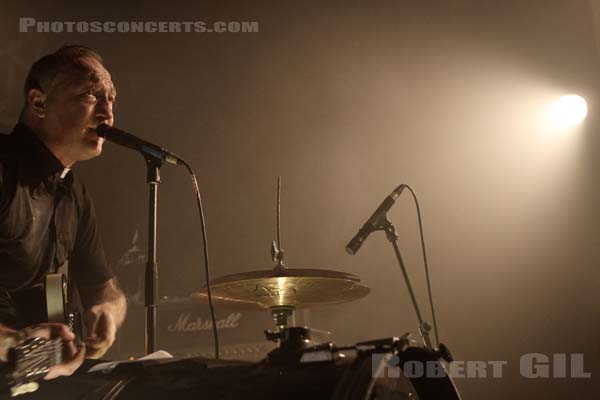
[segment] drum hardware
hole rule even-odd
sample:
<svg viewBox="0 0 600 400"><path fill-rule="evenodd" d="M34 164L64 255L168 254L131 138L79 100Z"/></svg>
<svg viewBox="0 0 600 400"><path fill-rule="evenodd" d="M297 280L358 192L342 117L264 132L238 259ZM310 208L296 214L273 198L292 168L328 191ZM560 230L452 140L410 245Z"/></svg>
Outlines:
<svg viewBox="0 0 600 400"><path fill-rule="evenodd" d="M284 251L281 245L281 176L278 176L277 189L276 220L276 226L277 240L272 242L271 247L271 257L275 265L274 270L277 275L284 275L287 269L283 261L284 257ZM286 305L270 307L271 314L276 326L277 332L282 332L289 324L290 319L291 321L291 326L295 326L295 307ZM267 340L271 340L267 334L266 330ZM274 341L279 343L278 339Z"/></svg>
<svg viewBox="0 0 600 400"><path fill-rule="evenodd" d="M284 268L277 266L269 270L259 270L226 276L216 279L211 282L212 297L216 303L238 304L242 307L247 307L257 309L269 309L273 318L277 331L282 331L287 327L294 324L294 313L297 308L305 308L329 304L337 304L359 299L369 294L370 290L366 285L362 284L356 275L330 270L320 269ZM191 295L195 301L205 302L207 297L206 289L203 288Z"/></svg>
<svg viewBox="0 0 600 400"><path fill-rule="evenodd" d="M275 332L268 330L265 331L265 336L267 339L278 343L278 347L268 354L267 360L272 363L294 363L299 361L304 351L311 346L311 332L309 328L299 327L290 327Z"/></svg>
<svg viewBox="0 0 600 400"><path fill-rule="evenodd" d="M280 332L288 326L288 322L291 318L291 326L295 326L295 307L289 306L276 306L270 308L273 319L275 321L276 329Z"/></svg>
<svg viewBox="0 0 600 400"><path fill-rule="evenodd" d="M314 330L304 327L295 327L293 319L296 308L353 301L369 294L369 288L361 284L359 278L353 275L325 269L290 269L284 264L280 238L279 192L278 195L278 241L271 244L271 254L276 266L272 269L260 270L226 276L211 281L212 298L224 302L237 302L249 307L270 310L276 326L276 331L266 330L265 335L267 339L278 343L278 347L267 355L265 365L279 368L278 386L284 385L286 368L305 365L333 365L345 357L347 352L355 354L351 367L343 374L332 397L336 400L356 399L366 393L373 393L374 370L389 367L381 357L376 367L374 358L378 353L396 356L401 366L410 361L425 363L431 362L440 364L439 370L446 371L442 361L451 362L453 358L445 345L439 343L436 349L428 338L431 327L421 316L397 246L397 234L390 220L384 215L377 218L376 230L384 230L393 244L420 323L419 331L425 346L416 346L408 333L402 336L362 342L350 347L336 347L332 341L319 342L314 339ZM451 379L446 373L443 377L432 382L429 376L409 378L419 399L461 399ZM197 301L207 298L205 288L192 294ZM279 178L278 191L282 184ZM409 398L414 394L405 394Z"/></svg>
<svg viewBox="0 0 600 400"><path fill-rule="evenodd" d="M408 333L399 338L395 337L375 340L356 344L355 348L358 354L357 358L354 363L353 368L363 371L362 375L347 375L341 382L336 391L335 400L344 399L355 399L354 394L358 391L363 392L372 384L365 375L369 372L372 377L384 377L386 369L393 365L398 367L403 373L394 376L408 376L411 384L411 393L404 393L405 398L412 398L416 394L418 399L425 400L433 399L460 400L460 395L442 360L442 353L427 346L417 346ZM404 367L419 364L430 368L433 363L438 374L434 376L426 374L405 374ZM392 355L396 359L387 359L380 356L377 364L373 358L374 355ZM390 366L390 361L394 362Z"/></svg>
<svg viewBox="0 0 600 400"><path fill-rule="evenodd" d="M265 336L268 340L279 342L279 346L268 354L267 361L271 363L278 364L284 363L289 364L307 362L306 360L330 361L342 356L344 351L355 351L362 354L385 353L391 353L395 355L406 350L410 346L416 344L409 332L400 337L393 337L360 342L353 346L341 347L336 347L333 342L328 340L323 342L315 339L314 336L324 333L330 335L330 333L313 329L306 327L290 327L278 332L274 332L270 330L265 330ZM329 357L313 357L314 353L329 353ZM437 357L441 359L440 352L431 351ZM303 357L307 354L313 354L311 357Z"/></svg>
<svg viewBox="0 0 600 400"><path fill-rule="evenodd" d="M279 269L281 273L286 269L285 265L283 261L284 255L284 251L281 244L281 176L278 176L277 194L276 215L276 223L277 241L273 241L271 247L271 255L272 259L276 264L276 269Z"/></svg>
<svg viewBox="0 0 600 400"><path fill-rule="evenodd" d="M267 270L258 270L230 275L215 279L211 283L213 298L224 303L238 304L255 309L268 309L276 307L285 307L302 308L330 304L337 304L359 299L369 294L370 290L367 286L361 283L358 276L351 274L332 270L303 268L287 268L282 272L277 268ZM192 298L197 301L204 302L206 298L206 289L202 288L192 294Z"/></svg>
<svg viewBox="0 0 600 400"><path fill-rule="evenodd" d="M395 354L398 352L404 351L411 343L412 339L410 333L406 333L399 338L395 337L371 340L357 343L353 348L360 352L391 352Z"/></svg>
<svg viewBox="0 0 600 400"><path fill-rule="evenodd" d="M324 332L305 327L290 327L278 332L267 330L265 332L266 340L279 341L279 346L268 354L267 358L267 362L278 364L284 363L287 364L306 362L307 359L311 361L318 357L302 357L305 355L318 352L323 353L329 353L330 357L319 357L319 361L334 360L341 356L344 357L343 352L354 351L362 354L385 353L390 353L396 355L415 345L415 341L411 338L411 334L407 333L400 337L392 337L362 342L360 342L353 346L341 347L336 347L332 341L319 342L313 339L314 333ZM428 349L432 355L440 359L441 353Z"/></svg>
<svg viewBox="0 0 600 400"><path fill-rule="evenodd" d="M405 333L401 338L394 337L390 338L380 339L357 343L355 347L358 351L365 352L392 352L395 354L403 353L409 346L414 346L415 342L412 338L410 333ZM432 356L438 359L443 360L450 363L454 360L447 346L442 343L441 342L438 348L427 348Z"/></svg>
<svg viewBox="0 0 600 400"><path fill-rule="evenodd" d="M332 361L338 356L336 352L333 352L334 346L333 342L329 341L330 336L330 332L322 331L305 327L288 327L276 332L269 330L264 331L266 339L278 343L278 347L271 351L267 356L267 362L274 364L289 364L319 361ZM328 336L324 341L316 339L320 336ZM321 353L321 355L315 357L315 353Z"/></svg>
<svg viewBox="0 0 600 400"><path fill-rule="evenodd" d="M284 262L284 252L281 242L281 177L278 177L276 212L276 224L277 240L271 243L271 255L275 266L271 269L253 271L230 275L215 279L210 282L212 297L215 302L229 303L252 308L269 309L273 318L277 332L283 332L287 327L295 325L294 314L297 308L311 307L328 304L337 304L359 299L369 294L370 290L366 285L362 284L356 275L326 269L288 268ZM203 302L207 301L207 292L205 287L191 294L194 300Z"/></svg>
<svg viewBox="0 0 600 400"><path fill-rule="evenodd" d="M444 345L440 345L440 349L432 349L426 346L417 346L409 332L400 337L392 337L362 342L346 347L337 347L331 341L315 345L312 339L312 329L294 326L280 332L265 331L267 338L271 340L280 340L280 346L269 353L266 360L267 364L283 368L304 365L324 364L328 365L346 357L351 352L356 354L352 366L341 379L333 399L349 400L355 399L356 393L364 394L373 390L373 378L377 378L390 379L402 377L399 371L410 365L420 364L429 369L434 363L437 376L429 376L425 374L408 375L412 391L405 393L406 398L410 398L417 393L419 399L439 399L460 400L460 396L442 360L450 362L452 358ZM391 366L399 368L398 372L388 372ZM396 381L392 386L397 390L400 382ZM359 398L378 398L369 396Z"/></svg>
<svg viewBox="0 0 600 400"><path fill-rule="evenodd" d="M260 365L264 372L274 370L278 373L272 376L271 388L291 390L289 380L293 373L302 373L320 383L314 385L333 392L326 397L338 400L353 400L357 398L411 398L416 395L422 400L445 399L461 399L451 379L447 374L439 378L404 376L404 365L409 362L426 363L439 363L439 370L446 371L443 361L452 362L452 357L446 346L440 343L436 349L429 339L430 325L422 319L403 265L401 265L420 323L419 332L426 345L418 347L408 333L403 336L360 342L353 346L338 347L330 340L317 340L317 330L295 326L294 315L296 308L312 307L317 305L342 303L366 296L370 290L362 284L357 276L327 269L289 268L285 265L281 244L279 203L280 197L278 192L278 240L271 243L271 255L275 264L273 268L225 276L210 281L213 299L219 303L270 311L276 329L264 331L268 340L278 343L278 347L271 351ZM344 360L346 368L343 374L337 376L335 386L326 387L319 376L328 373ZM393 366L383 355L394 356L401 372L399 376L385 376L385 369ZM390 241L397 238L394 226L386 219L390 226L380 226L386 232ZM193 300L205 302L207 298L206 288L192 294ZM218 385L219 381L210 379L208 375L204 385ZM402 378L404 383L410 381L410 390L400 389ZM400 393L400 397L387 397L376 390L394 394ZM237 382L246 373L229 377ZM377 371L384 371L383 378L373 375ZM278 397L292 398L291 391ZM269 398L268 394L259 390L261 397ZM378 390L376 382L385 382ZM145 379L146 385L154 384L151 380ZM195 382L201 381L196 377L190 378ZM222 390L230 390L226 383ZM398 256L397 244L393 242ZM279 178L278 191L282 184Z"/></svg>
<svg viewBox="0 0 600 400"><path fill-rule="evenodd" d="M440 357L449 363L453 362L455 360L454 359L450 351L447 346L443 343L439 343L437 348L435 350Z"/></svg>

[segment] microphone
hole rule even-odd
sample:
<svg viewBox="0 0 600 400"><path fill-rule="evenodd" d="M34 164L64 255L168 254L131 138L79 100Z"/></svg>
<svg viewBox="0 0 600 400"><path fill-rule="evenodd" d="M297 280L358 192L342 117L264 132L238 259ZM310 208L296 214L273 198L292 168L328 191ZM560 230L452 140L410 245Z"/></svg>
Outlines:
<svg viewBox="0 0 600 400"><path fill-rule="evenodd" d="M122 130L110 126L106 124L101 124L96 129L97 135L106 139L106 140L140 152L144 155L150 156L165 162L173 164L182 164L182 160L178 156L159 146L144 140Z"/></svg>
<svg viewBox="0 0 600 400"><path fill-rule="evenodd" d="M363 226L347 245L345 250L352 255L356 254L370 233L378 229L382 219L386 217L386 213L391 209L396 199L404 189L406 185L402 184L395 189L390 195L388 195Z"/></svg>

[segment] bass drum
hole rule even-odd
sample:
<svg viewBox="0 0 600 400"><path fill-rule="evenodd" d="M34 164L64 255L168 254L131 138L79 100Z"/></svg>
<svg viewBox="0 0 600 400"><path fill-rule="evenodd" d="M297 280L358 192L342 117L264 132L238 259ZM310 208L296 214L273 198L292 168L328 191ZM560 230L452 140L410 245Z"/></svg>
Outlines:
<svg viewBox="0 0 600 400"><path fill-rule="evenodd" d="M42 386L37 398L53 398L60 393L60 398L117 400L126 399L158 399L263 400L267 399L338 400L403 400L407 399L436 400L443 399L456 400L460 398L450 378L446 376L436 378L420 376L408 379L402 371L394 366L410 362L439 362L430 351L419 347L409 347L395 357L385 353L350 352L332 361L320 361L275 365L265 361L258 363L249 363L233 361L219 361L196 358L163 361L152 364L124 364L109 373L79 374L61 379L62 383L51 381ZM49 386L55 386L51 392Z"/></svg>

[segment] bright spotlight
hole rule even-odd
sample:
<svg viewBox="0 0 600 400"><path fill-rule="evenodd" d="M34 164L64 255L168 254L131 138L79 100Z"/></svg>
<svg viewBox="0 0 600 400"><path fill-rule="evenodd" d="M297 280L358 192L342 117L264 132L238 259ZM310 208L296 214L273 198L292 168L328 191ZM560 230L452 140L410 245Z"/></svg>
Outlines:
<svg viewBox="0 0 600 400"><path fill-rule="evenodd" d="M547 111L548 118L554 127L563 130L581 123L585 118L587 114L587 103L583 98L577 95L568 95L562 97L551 105Z"/></svg>

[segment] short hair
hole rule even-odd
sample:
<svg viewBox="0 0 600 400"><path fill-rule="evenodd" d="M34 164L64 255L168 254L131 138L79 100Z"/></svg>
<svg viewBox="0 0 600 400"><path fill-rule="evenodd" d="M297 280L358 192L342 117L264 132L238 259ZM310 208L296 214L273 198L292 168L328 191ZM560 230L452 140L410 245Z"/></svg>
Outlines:
<svg viewBox="0 0 600 400"><path fill-rule="evenodd" d="M26 78L24 88L24 94L26 99L31 89L38 89L48 93L52 90L59 77L64 74L75 73L86 73L92 70L89 64L89 60L94 60L103 65L102 57L94 50L87 47L76 45L68 45L62 47L55 52L42 57L32 65Z"/></svg>

